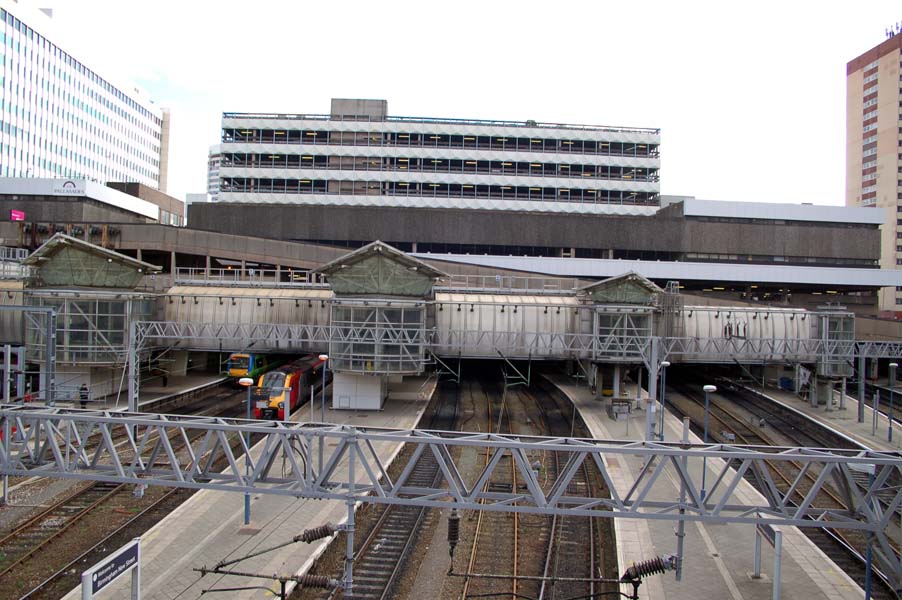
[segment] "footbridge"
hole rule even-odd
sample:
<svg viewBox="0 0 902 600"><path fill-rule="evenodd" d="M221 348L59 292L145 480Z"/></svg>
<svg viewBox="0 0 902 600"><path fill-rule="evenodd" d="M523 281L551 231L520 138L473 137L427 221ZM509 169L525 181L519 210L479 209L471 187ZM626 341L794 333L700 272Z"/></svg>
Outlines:
<svg viewBox="0 0 902 600"><path fill-rule="evenodd" d="M849 376L868 359L902 357L902 343L855 341L854 315L833 304L817 310L763 305L689 305L674 281L664 289L633 272L586 284L574 280L531 277L453 277L380 241L339 257L312 272L273 279L248 271L228 277L191 273L161 294L139 286L159 268L59 234L24 261L33 270L28 283L17 295L5 294L26 309L33 306L52 311L58 318L54 353L47 352L46 333L39 327L26 327L25 343L31 361L74 369L108 366L128 380L129 401L136 407L141 367L149 358L188 352L328 353L338 392L351 399L377 397L386 378L417 374L464 359L573 361L597 387L617 381L628 368L646 370L651 398L657 398L657 377L664 363L723 363L801 365L814 388Z"/></svg>

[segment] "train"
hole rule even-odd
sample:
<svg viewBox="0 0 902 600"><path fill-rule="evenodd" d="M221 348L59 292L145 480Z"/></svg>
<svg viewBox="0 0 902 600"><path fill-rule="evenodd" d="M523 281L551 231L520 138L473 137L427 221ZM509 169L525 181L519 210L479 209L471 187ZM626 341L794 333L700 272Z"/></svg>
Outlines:
<svg viewBox="0 0 902 600"><path fill-rule="evenodd" d="M262 375L252 393L255 419L268 420L284 420L286 400L289 404L291 414L306 399L310 397L310 390L323 382L323 371L326 363L315 355L311 355L281 366ZM326 384L331 379L331 372L326 371Z"/></svg>
<svg viewBox="0 0 902 600"><path fill-rule="evenodd" d="M241 378L248 377L256 379L268 371L284 364L287 359L283 357L264 354L252 354L244 352L237 352L230 355L227 362L227 374L236 381Z"/></svg>

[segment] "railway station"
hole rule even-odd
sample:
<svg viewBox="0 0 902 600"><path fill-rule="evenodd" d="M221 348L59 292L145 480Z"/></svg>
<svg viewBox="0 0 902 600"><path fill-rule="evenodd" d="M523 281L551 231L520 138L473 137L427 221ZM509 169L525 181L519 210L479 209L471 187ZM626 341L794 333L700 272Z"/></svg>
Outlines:
<svg viewBox="0 0 902 600"><path fill-rule="evenodd" d="M627 597L682 599L706 589L716 596L745 598L800 597L816 588L825 597L860 598L865 585L889 598L899 586L899 437L892 438L895 365L902 343L844 305L799 306L790 302L734 301L689 292L675 279L661 285L633 270L602 277L556 277L517 270L463 275L442 270L453 261L405 253L379 240L294 272L238 264L226 270L199 267L172 271L81 238L57 233L33 251L9 252L3 316L10 343L0 459L9 520L32 514L18 495L75 481L143 515L146 505L171 508L148 509L142 544L144 593L153 598L224 592L236 597L381 597L465 597L493 593L564 597L620 591ZM250 359L280 365L284 390L267 387ZM49 573L21 586L56 585L55 595L78 597L77 586ZM246 390L228 372L244 365ZM318 371L293 366L305 355ZM17 379L12 356L30 374ZM110 594L126 593L123 579Z"/></svg>

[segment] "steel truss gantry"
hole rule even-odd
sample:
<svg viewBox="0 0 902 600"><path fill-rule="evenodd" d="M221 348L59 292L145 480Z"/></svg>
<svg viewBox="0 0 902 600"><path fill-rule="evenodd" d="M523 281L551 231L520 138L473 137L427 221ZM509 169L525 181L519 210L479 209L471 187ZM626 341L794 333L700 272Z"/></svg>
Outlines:
<svg viewBox="0 0 902 600"><path fill-rule="evenodd" d="M899 533L899 512L902 507L902 456L898 453L825 449L699 445L371 428L321 424L305 424L3 405L0 409L0 475L40 476L338 500L351 504L359 502L570 516L586 516L717 523L740 523L863 530L870 535L879 566L897 589L902 588L902 566L889 538ZM609 497L574 496L570 484L584 464L610 489ZM396 477L390 476L375 447L383 443L407 443L414 449ZM410 477L417 460L430 453L440 466L441 482L434 486L420 485ZM472 447L490 455L486 467L472 476L458 466L455 448ZM510 459L524 484L512 491L487 490L496 468L507 469ZM630 457L642 457L644 465L624 487L616 487L608 462L624 463ZM533 462L542 453L558 453L564 466L553 482L546 481L547 473L533 472ZM769 464L791 464L796 476L788 490L777 485ZM733 494L745 476L754 480L761 491L760 501ZM849 509L819 505L819 492L829 485ZM676 497L660 492L672 486L655 486L660 479L673 478L683 491ZM245 471L248 432L263 440L250 455L250 469ZM702 471L708 469L706 494L701 491ZM213 467L221 458L228 465L222 472ZM618 470L620 478L628 476L627 470ZM791 499L801 493L801 503Z"/></svg>

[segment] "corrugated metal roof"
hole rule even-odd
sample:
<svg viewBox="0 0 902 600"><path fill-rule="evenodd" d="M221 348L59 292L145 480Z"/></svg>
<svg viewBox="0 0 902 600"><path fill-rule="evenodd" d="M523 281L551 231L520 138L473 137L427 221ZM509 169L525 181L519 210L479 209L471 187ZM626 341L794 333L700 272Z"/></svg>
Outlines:
<svg viewBox="0 0 902 600"><path fill-rule="evenodd" d="M879 287L902 286L902 270L829 267L817 267L723 263L712 263L565 258L438 254L434 255L418 253L417 258L477 265L508 270L562 277L591 278L601 279L633 271L649 279L687 281L777 283L810 285Z"/></svg>
<svg viewBox="0 0 902 600"><path fill-rule="evenodd" d="M879 225L884 222L884 211L871 208L849 207L802 204L722 201L688 198L683 201L683 216L697 216L775 220L802 221L832 223L849 223Z"/></svg>

